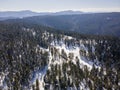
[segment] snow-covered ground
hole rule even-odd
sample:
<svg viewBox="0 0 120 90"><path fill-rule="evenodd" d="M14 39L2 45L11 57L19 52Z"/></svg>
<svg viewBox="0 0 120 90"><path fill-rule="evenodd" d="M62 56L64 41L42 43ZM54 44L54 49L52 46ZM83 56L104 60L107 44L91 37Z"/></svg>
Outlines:
<svg viewBox="0 0 120 90"><path fill-rule="evenodd" d="M8 73L1 73L0 78L0 87L2 87L2 90L8 90L8 88L5 82L5 78L7 74Z"/></svg>
<svg viewBox="0 0 120 90"><path fill-rule="evenodd" d="M82 44L79 46L75 45L77 46L71 46L69 47L64 44L65 43L61 41L60 43L59 41L59 45L56 41L53 41L51 44L52 46L59 50L60 54L61 53L63 49L67 55L68 57L69 53L73 53L74 55L74 57L72 61L75 65L76 63L76 56L78 58L81 66L81 68L86 65L91 71L92 68L94 63L93 62L89 60L89 61L85 59L87 58L85 58L82 56L81 56L79 52L81 48L87 51L85 52L88 52L88 49ZM56 61L54 61L58 63L60 62ZM96 67L100 67L98 66L96 65ZM92 48L94 48L93 46ZM93 50L94 52L94 49Z"/></svg>
<svg viewBox="0 0 120 90"><path fill-rule="evenodd" d="M35 77L32 82L32 85L35 85L36 83L37 78L39 82L39 86L40 90L44 90L44 77L46 74L46 72L48 68L48 66L44 66L46 67L42 67L44 68L40 70L35 73ZM30 89L32 90L32 88Z"/></svg>
<svg viewBox="0 0 120 90"><path fill-rule="evenodd" d="M84 68L84 66L87 66L90 71L92 68L94 63L93 62L89 60L89 61L84 57L79 54L81 53L79 53L81 48L85 50L87 52L88 52L88 48L85 47L84 44L81 43L79 47L78 45L72 46L72 45L68 47L69 46L65 45L64 41L59 41L59 44L57 41L53 41L50 46L51 47L57 49L60 55L62 54L62 51L63 49L67 56L68 57L70 53L74 53L72 54L74 55L72 61L75 65L76 63L76 56L79 60L80 64L80 68ZM43 69L39 70L35 73L35 77L32 82L32 84L36 85L35 84L37 79L39 80L39 86L40 90L44 90L44 77L46 74L47 70L51 68L51 64L61 64L61 66L64 60L61 58L57 56L56 58L56 56L52 56L50 49L51 48L46 49L42 48L43 47L36 46L40 48L39 49L43 51L47 51L49 54L49 61L47 66L43 67ZM81 83L80 88L80 89L84 89L84 83L85 82ZM94 47L92 47L92 51L94 52ZM72 37L68 37L68 39L72 39ZM52 61L52 59L55 59L55 61ZM96 65L96 67L100 67L98 66Z"/></svg>
<svg viewBox="0 0 120 90"><path fill-rule="evenodd" d="M51 61L52 57L51 59L51 54L49 53L49 64L44 67L36 72L34 78L32 80L31 85L35 85L36 83L37 78L39 82L39 86L40 90L44 90L44 76L45 76L47 71L50 66ZM49 49L46 49L38 46L36 46L40 48L40 50L44 51L48 51L49 52ZM32 90L32 86L31 89Z"/></svg>

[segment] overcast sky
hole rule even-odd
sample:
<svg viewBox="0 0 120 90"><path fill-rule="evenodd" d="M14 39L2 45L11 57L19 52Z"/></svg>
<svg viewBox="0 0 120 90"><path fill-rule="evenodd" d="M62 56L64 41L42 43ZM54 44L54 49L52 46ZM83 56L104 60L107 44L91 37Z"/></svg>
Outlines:
<svg viewBox="0 0 120 90"><path fill-rule="evenodd" d="M119 11L120 13L120 0L0 0L0 11L13 11L26 10L30 10L40 12L54 12L58 11L71 10L76 10L90 12L104 12L104 11L108 12Z"/></svg>

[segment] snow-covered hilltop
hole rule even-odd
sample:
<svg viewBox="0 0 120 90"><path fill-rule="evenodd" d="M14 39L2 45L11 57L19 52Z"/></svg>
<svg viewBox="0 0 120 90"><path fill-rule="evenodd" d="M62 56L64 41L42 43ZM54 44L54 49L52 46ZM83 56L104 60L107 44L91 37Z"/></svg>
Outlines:
<svg viewBox="0 0 120 90"><path fill-rule="evenodd" d="M94 67L92 66L95 65L97 69L98 67L100 70L100 62L99 64L97 59L95 64L94 62L88 60L88 59L81 55L82 52L80 51L83 50L88 54L88 48L83 45L85 44L83 44L81 39L79 42L79 44L74 42L77 40L74 40L76 39L69 36L64 36L62 40L59 41L55 40L52 41L48 49L43 48L39 47L41 51L42 49L43 53L45 51L46 53L46 50L49 54L49 61L47 66L43 67L43 69L42 70L38 70L35 74L35 76L34 81L32 81L34 85L37 83L35 83L37 79L39 83L39 86L40 90L44 90L44 87L49 85L47 84L49 83L45 83L44 79L48 77L46 77L46 72L51 71L52 66L51 68L52 64L55 69L56 64L57 65L59 65L61 69L61 73L62 71L62 65L65 63L69 64L70 62L74 64L75 65L77 65L79 62L80 67L79 68L83 69L84 72L84 67L87 66L88 70L90 70ZM86 89L84 83L85 85L85 81L83 81L80 83L80 87L78 88L82 89ZM74 43L69 45L69 47L66 43L65 45L65 40L72 40L73 39L73 42L71 43ZM76 90L77 90L77 87L69 87L68 85L68 88L67 86L68 90L71 88L76 88ZM53 90L53 86L50 85L51 90ZM59 79L58 75L57 77L56 75L56 79ZM70 66L69 68L66 69L70 70ZM66 77L68 78L68 74ZM92 48L94 48L93 46Z"/></svg>

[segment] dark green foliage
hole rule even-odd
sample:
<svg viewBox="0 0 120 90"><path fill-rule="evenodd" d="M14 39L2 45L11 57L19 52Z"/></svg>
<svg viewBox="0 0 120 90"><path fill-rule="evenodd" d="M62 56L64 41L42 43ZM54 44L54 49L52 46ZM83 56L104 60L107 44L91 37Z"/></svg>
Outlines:
<svg viewBox="0 0 120 90"><path fill-rule="evenodd" d="M74 32L58 31L55 30L50 28L28 23L21 23L23 22L15 23L10 23L6 21L6 22L2 23L1 21L0 26L0 72L5 72L9 71L9 72L5 79L6 83L8 87L14 89L12 90L24 89L24 86L29 86L29 82L34 76L34 72L43 68L49 63L49 52L41 51L40 47L45 49L50 48L51 54L55 57L59 56L64 61L62 65L59 65L55 64L55 65L51 64L51 69L47 71L47 73L44 78L45 84L50 85L52 85L54 89L59 88L66 89L67 87L71 87L76 86L78 89L81 82L85 81L87 85L85 86L88 87L92 90L102 90L103 88L104 87L109 90L111 89L113 85L116 90L120 90L118 84L120 80L120 55L119 57L120 51L120 39L116 37L107 36L83 35ZM75 65L72 61L74 56L71 52L68 56L64 50L62 50L60 56L58 50L55 48L51 48L51 42L55 40L59 42L62 40L64 35L68 35L78 39L77 40L73 39L69 40L70 39L66 39L65 42L66 46L69 48L76 45L80 46L79 40L82 40L82 44L88 49L88 54L87 52L84 48L80 50L80 55L87 59L85 60L88 61L92 61L95 65L93 65L93 67L91 71L88 70L87 66L83 67L85 68L80 68L81 66L78 57L75 57L76 59L76 63ZM34 85L33 90L37 89L38 90L39 90L39 83L37 79L36 82L36 89ZM100 62L101 70L95 67L96 62ZM50 33L45 35L43 39L43 33L46 31ZM92 51L92 45L95 49L95 52ZM37 35L33 35L33 31L35 31ZM48 35L52 33L53 37ZM104 76L104 69L105 69L106 73ZM53 58L52 61L55 61L55 58ZM94 44L94 42L96 43L98 44ZM88 43L85 42L88 41Z"/></svg>
<svg viewBox="0 0 120 90"><path fill-rule="evenodd" d="M32 75L35 70L36 72L36 68L40 69L45 66L47 65L48 61L48 53L46 52L39 51L39 47L47 48L48 44L44 45L46 44L42 45L42 43L48 42L45 40L41 40L42 38L42 30L46 28L40 27L37 28L41 30L38 30L38 32L36 27L35 32L37 32L36 36L32 36L32 31L29 31L33 29L28 28L26 28L30 26L29 25L27 26L26 24L26 26L22 24L9 24L5 23L7 24L0 24L0 59L0 71L5 73L7 70L9 73L6 78L5 77L8 87L12 88L12 84L14 86L13 89L14 90L22 89L23 86L27 86L29 85L29 81L33 78L34 75Z"/></svg>

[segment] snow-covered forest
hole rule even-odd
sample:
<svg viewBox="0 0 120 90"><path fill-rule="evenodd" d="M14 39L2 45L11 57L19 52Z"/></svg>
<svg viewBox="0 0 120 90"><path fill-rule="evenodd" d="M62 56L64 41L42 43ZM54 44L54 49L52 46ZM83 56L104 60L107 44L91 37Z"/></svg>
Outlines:
<svg viewBox="0 0 120 90"><path fill-rule="evenodd" d="M0 23L0 90L119 90L120 88L120 38L116 37L108 36L88 35L84 35L77 33L73 32L69 32L56 30L52 28L47 27L38 25L22 23Z"/></svg>

